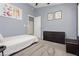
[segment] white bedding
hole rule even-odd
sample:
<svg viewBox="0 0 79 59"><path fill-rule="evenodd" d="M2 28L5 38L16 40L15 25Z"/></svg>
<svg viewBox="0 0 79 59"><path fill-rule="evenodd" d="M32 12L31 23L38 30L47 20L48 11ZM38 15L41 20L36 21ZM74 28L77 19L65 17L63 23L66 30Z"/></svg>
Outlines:
<svg viewBox="0 0 79 59"><path fill-rule="evenodd" d="M17 36L4 38L0 44L1 45L5 45L7 47L5 51L4 52L5 55L9 55L22 49L30 45L35 42L38 42L38 40L36 36L28 35L19 35L21 36Z"/></svg>

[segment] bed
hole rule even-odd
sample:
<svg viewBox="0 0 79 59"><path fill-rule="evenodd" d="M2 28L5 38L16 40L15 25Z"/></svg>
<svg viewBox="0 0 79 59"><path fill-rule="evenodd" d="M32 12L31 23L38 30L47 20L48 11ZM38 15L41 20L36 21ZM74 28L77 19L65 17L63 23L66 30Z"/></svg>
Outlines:
<svg viewBox="0 0 79 59"><path fill-rule="evenodd" d="M5 45L6 46L6 50L4 51L4 55L6 55L6 56L16 52L20 50L25 48L26 47L27 47L35 42L38 42L38 40L36 36L28 35L18 35L20 36L16 36L4 38L2 39L4 40L0 41L0 45ZM1 56L1 52L0 54Z"/></svg>

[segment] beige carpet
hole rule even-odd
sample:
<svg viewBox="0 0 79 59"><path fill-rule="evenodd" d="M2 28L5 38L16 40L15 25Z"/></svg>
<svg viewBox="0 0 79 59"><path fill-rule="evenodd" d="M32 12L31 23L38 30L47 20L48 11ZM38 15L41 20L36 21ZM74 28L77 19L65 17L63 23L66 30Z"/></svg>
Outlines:
<svg viewBox="0 0 79 59"><path fill-rule="evenodd" d="M42 40L38 42L39 43L34 44L31 46L13 55L14 56L75 56L75 55L68 53L66 53L66 52L65 48L66 50L65 45L51 42Z"/></svg>

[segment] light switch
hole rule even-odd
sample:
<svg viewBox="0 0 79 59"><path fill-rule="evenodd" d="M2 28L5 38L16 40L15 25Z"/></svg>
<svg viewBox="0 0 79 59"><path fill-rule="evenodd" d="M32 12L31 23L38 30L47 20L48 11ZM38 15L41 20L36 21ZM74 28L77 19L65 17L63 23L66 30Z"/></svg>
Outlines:
<svg viewBox="0 0 79 59"><path fill-rule="evenodd" d="M24 27L26 27L26 24L24 24Z"/></svg>

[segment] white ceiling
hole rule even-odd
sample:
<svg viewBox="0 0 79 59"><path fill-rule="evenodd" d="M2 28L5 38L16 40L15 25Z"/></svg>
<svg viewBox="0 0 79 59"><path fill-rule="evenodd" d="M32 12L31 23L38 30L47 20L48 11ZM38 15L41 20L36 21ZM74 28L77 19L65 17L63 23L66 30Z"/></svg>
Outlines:
<svg viewBox="0 0 79 59"><path fill-rule="evenodd" d="M43 3L38 3L37 7L36 4L37 3L28 3L29 5L35 8L38 8L47 6L51 6L52 4L52 6L57 5L62 3L49 3L51 4Z"/></svg>

